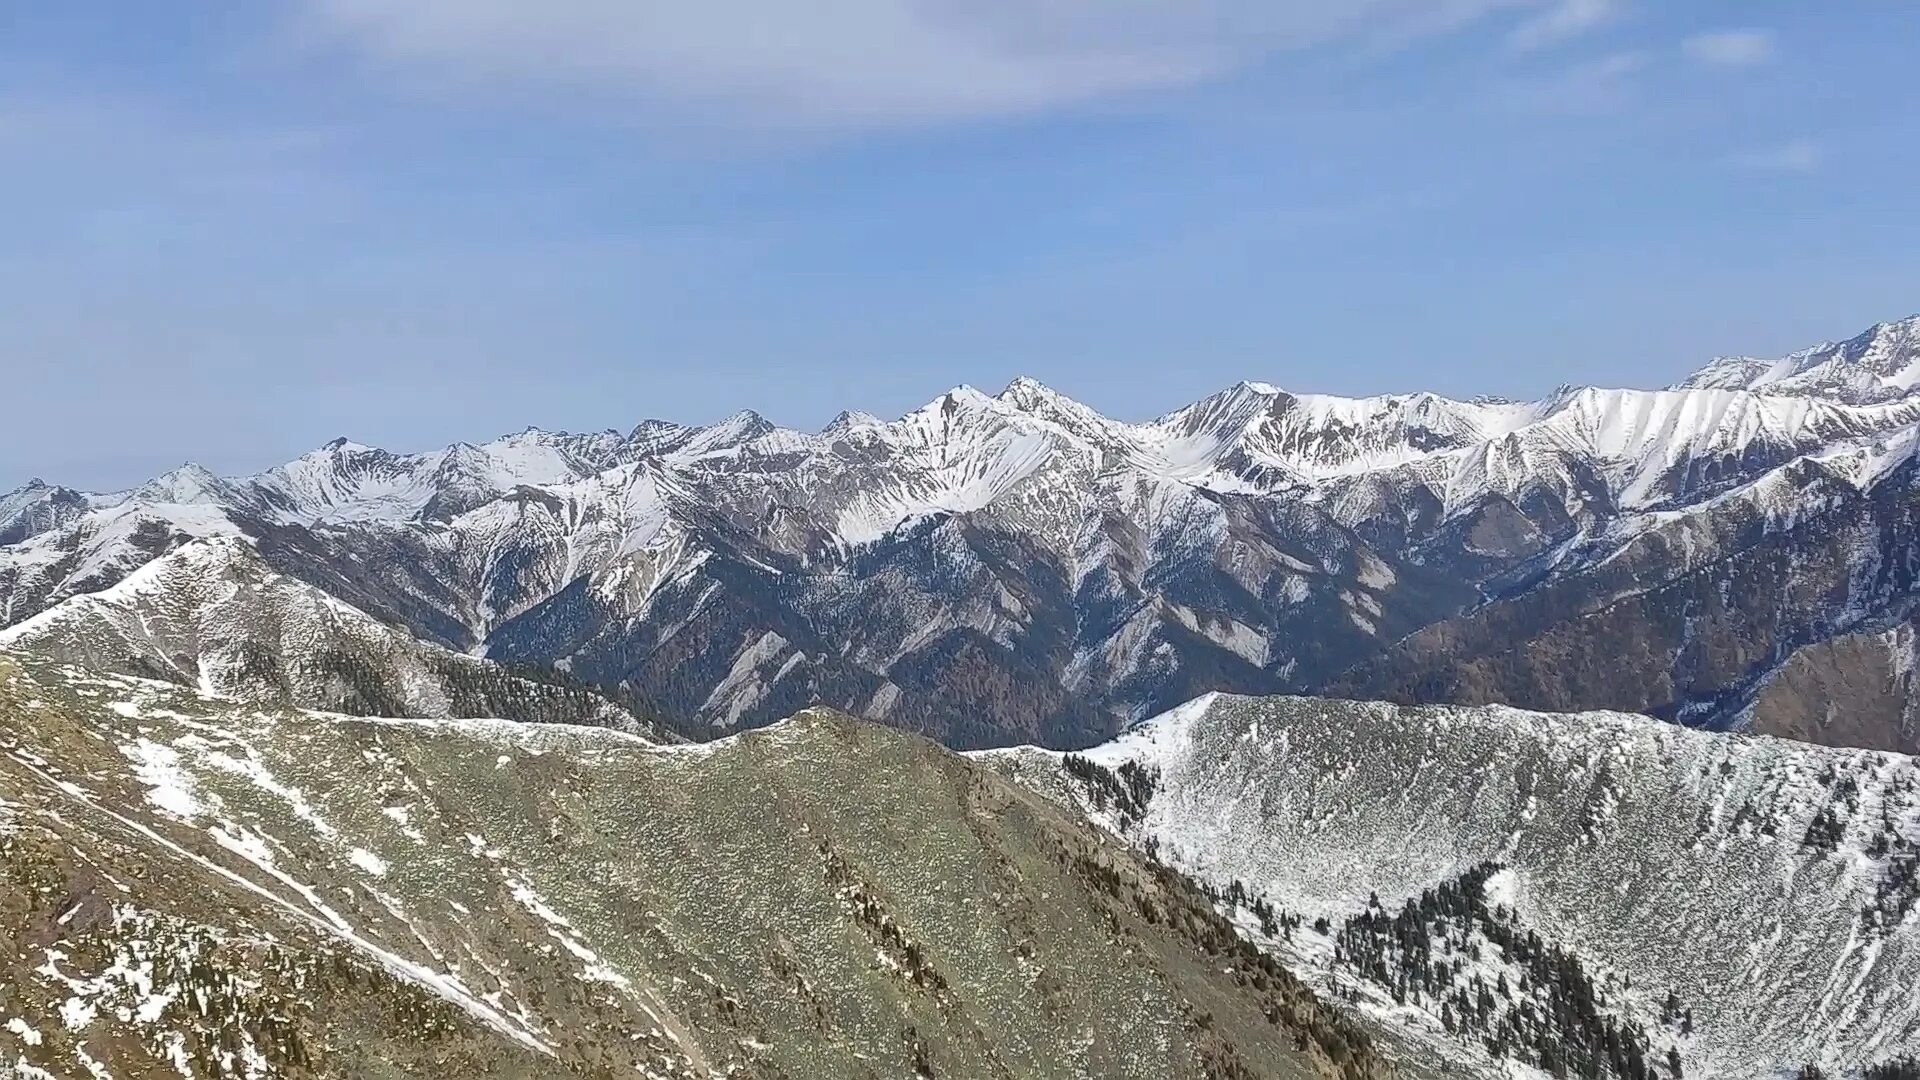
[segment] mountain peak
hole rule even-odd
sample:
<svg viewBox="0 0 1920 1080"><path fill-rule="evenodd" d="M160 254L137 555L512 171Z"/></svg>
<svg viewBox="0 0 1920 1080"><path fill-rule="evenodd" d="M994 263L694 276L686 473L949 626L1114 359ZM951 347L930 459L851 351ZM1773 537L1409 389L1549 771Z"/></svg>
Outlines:
<svg viewBox="0 0 1920 1080"><path fill-rule="evenodd" d="M1024 406L1029 403L1059 400L1064 396L1038 380L1028 376L1022 375L1010 380L996 397L1003 402Z"/></svg>
<svg viewBox="0 0 1920 1080"><path fill-rule="evenodd" d="M1880 404L1904 398L1920 389L1920 314L1880 323L1842 342L1828 342L1773 360L1740 355L1719 357L1670 388L1679 390L1732 389L1775 395L1821 398L1852 405Z"/></svg>
<svg viewBox="0 0 1920 1080"><path fill-rule="evenodd" d="M836 434L846 432L857 428L881 426L885 422L870 413L858 410L842 410L822 430L822 434Z"/></svg>
<svg viewBox="0 0 1920 1080"><path fill-rule="evenodd" d="M1119 433L1125 426L1107 418L1092 408L1029 377L1021 376L1009 382L996 399L1001 404L1060 427L1076 437L1099 444L1109 444L1125 441Z"/></svg>
<svg viewBox="0 0 1920 1080"><path fill-rule="evenodd" d="M135 493L140 498L157 502L184 504L217 502L228 493L226 483L210 470L194 462L187 462L139 486Z"/></svg>
<svg viewBox="0 0 1920 1080"><path fill-rule="evenodd" d="M700 437L701 442L716 446L737 444L753 440L777 430L777 426L753 409L742 409L701 430Z"/></svg>
<svg viewBox="0 0 1920 1080"><path fill-rule="evenodd" d="M1025 412L1057 419L1062 411L1075 417L1098 416L1091 408L1031 377L1021 376L1011 380L994 399Z"/></svg>
<svg viewBox="0 0 1920 1080"><path fill-rule="evenodd" d="M956 385L922 407L913 411L909 416L924 414L947 414L963 411L1006 411L1006 406L999 400L984 393L971 385L965 383Z"/></svg>
<svg viewBox="0 0 1920 1080"><path fill-rule="evenodd" d="M348 456L371 453L386 453L379 448L365 444L341 435L329 441L317 450L310 453L307 457L322 456Z"/></svg>
<svg viewBox="0 0 1920 1080"><path fill-rule="evenodd" d="M34 496L46 491L51 487L41 478L36 476L30 478L22 485L10 491L0 492L0 500L6 500Z"/></svg>
<svg viewBox="0 0 1920 1080"><path fill-rule="evenodd" d="M647 418L639 421L625 434L624 439L630 443L653 445L687 432L687 426L676 422L657 418Z"/></svg>

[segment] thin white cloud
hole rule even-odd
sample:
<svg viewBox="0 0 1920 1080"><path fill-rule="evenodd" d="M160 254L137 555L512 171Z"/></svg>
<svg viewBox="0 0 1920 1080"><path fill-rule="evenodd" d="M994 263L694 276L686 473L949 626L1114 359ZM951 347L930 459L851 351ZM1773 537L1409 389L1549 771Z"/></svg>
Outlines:
<svg viewBox="0 0 1920 1080"><path fill-rule="evenodd" d="M1559 43L1587 33L1615 19L1621 13L1618 0L1555 0L1549 9L1521 23L1509 34L1509 41L1516 49L1531 50Z"/></svg>
<svg viewBox="0 0 1920 1080"><path fill-rule="evenodd" d="M1761 29L1733 29L1699 34L1688 38L1683 43L1683 50L1689 58L1705 66L1725 68L1751 67L1769 62L1775 55L1775 40L1772 32Z"/></svg>
<svg viewBox="0 0 1920 1080"><path fill-rule="evenodd" d="M781 0L541 0L303 0L305 13L326 38L399 72L486 87L509 79L614 91L644 104L701 110L746 122L860 128L1039 112L1136 92L1184 87L1227 74L1282 50L1341 42L1391 42L1461 26L1500 10L1529 6L1538 0L1021 0L835 0L811 5Z"/></svg>
<svg viewBox="0 0 1920 1080"><path fill-rule="evenodd" d="M1744 168L1770 172L1789 173L1810 173L1818 170L1824 163L1825 155L1823 148L1812 140L1800 139L1736 156L1734 163Z"/></svg>

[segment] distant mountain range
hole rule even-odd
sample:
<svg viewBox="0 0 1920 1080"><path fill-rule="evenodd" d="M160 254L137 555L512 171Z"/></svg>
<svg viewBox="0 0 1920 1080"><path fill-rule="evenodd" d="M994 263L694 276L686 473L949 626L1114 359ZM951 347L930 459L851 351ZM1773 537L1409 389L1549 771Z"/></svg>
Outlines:
<svg viewBox="0 0 1920 1080"><path fill-rule="evenodd" d="M676 738L591 689L552 672L512 669L416 639L304 583L270 570L251 546L237 537L215 537L186 544L146 564L108 589L73 598L0 632L0 649L24 650L86 668L176 682L231 699L305 707L365 716L479 718L604 726L665 742Z"/></svg>
<svg viewBox="0 0 1920 1080"><path fill-rule="evenodd" d="M367 681L417 708L448 695L397 675L467 660L548 668L685 730L713 734L760 725L820 702L963 746L1097 744L1136 720L1209 691L1319 693L1564 710L1614 708L1716 729L1749 729L1869 748L1920 750L1907 702L1916 589L1915 450L1920 429L1920 316L1778 360L1722 359L1665 391L1566 388L1539 402L1457 401L1425 393L1349 400L1245 383L1142 425L1118 422L1023 378L993 397L962 387L893 422L847 413L818 433L784 430L748 412L704 428L648 420L629 432L573 435L536 431L409 456L340 440L261 475L223 478L189 465L124 493L89 494L37 481L0 498L0 620L14 637L119 652L110 666L217 684L242 670L287 701L338 709L313 649L375 658ZM208 575L243 580L274 599L257 605L202 585ZM379 625L418 641L366 647ZM165 633L142 630L147 609L168 613ZM143 567L183 550L200 562Z"/></svg>

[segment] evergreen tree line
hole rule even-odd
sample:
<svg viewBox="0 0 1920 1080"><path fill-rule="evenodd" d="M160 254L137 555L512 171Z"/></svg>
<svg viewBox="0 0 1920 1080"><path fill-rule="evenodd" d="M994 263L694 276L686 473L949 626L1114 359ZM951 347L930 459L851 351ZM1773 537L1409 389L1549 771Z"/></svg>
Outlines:
<svg viewBox="0 0 1920 1080"><path fill-rule="evenodd" d="M1865 854L1882 863L1881 873L1876 882L1874 899L1861 910L1862 929L1870 934L1886 934L1905 920L1920 901L1920 848L1901 831L1884 804L1879 825L1864 847ZM1857 778L1851 774L1842 775L1830 764L1819 779L1832 792L1828 804L1813 818L1803 840L1804 846L1826 852L1837 850L1844 839L1847 821L1860 811L1860 792ZM1898 790L1906 792L1912 789L1903 783Z"/></svg>
<svg viewBox="0 0 1920 1080"><path fill-rule="evenodd" d="M1485 863L1456 880L1425 891L1392 915L1373 896L1366 910L1346 920L1335 937L1335 963L1386 989L1397 1004L1439 1005L1441 1023L1458 1039L1481 1042L1495 1058L1511 1057L1561 1078L1596 1080L1678 1080L1684 1075L1677 1046L1657 1055L1647 1030L1632 1020L1622 1022L1608 1011L1606 998L1576 957L1521 926L1512 911L1487 904L1484 885L1500 866ZM1490 985L1481 971L1468 972L1466 964L1483 960L1483 942L1503 964L1521 969L1514 984L1501 972ZM1683 1035L1691 1033L1692 1015L1671 992L1666 1001L1664 1021Z"/></svg>
<svg viewBox="0 0 1920 1080"><path fill-rule="evenodd" d="M1803 841L1806 846L1824 851L1836 850L1844 838L1846 820L1859 810L1859 790L1857 778L1851 774L1841 775L1833 765L1829 764L1820 778L1822 784L1830 789L1830 800L1812 820ZM1836 809L1836 805L1845 809L1844 813Z"/></svg>
<svg viewBox="0 0 1920 1080"><path fill-rule="evenodd" d="M502 718L525 722L605 726L619 719L618 709L642 718L646 713L613 702L597 688L550 668L512 668L496 664L449 662L435 665L432 672L447 698L450 715L466 718ZM353 715L402 716L411 712L405 692L389 667L366 655L348 650L332 649L296 659L298 677L307 684L327 687L328 707Z"/></svg>
<svg viewBox="0 0 1920 1080"><path fill-rule="evenodd" d="M1218 889L1207 883L1200 883L1201 891L1217 906L1224 905L1237 910L1243 909L1256 917L1264 936L1291 942L1294 934L1302 924L1302 917L1272 904L1270 900L1256 893L1239 880L1234 878L1225 889Z"/></svg>
<svg viewBox="0 0 1920 1080"><path fill-rule="evenodd" d="M1906 919L1920 901L1920 849L1896 828L1890 820L1883 820L1881 827L1867 846L1867 855L1883 861L1881 872L1876 882L1874 900L1862 910L1862 926L1869 932L1888 933Z"/></svg>
<svg viewBox="0 0 1920 1080"><path fill-rule="evenodd" d="M1157 775L1133 761L1122 762L1117 772L1078 754L1066 754L1062 762L1069 775L1079 780L1096 812L1104 812L1112 805L1124 829L1143 818L1157 787Z"/></svg>

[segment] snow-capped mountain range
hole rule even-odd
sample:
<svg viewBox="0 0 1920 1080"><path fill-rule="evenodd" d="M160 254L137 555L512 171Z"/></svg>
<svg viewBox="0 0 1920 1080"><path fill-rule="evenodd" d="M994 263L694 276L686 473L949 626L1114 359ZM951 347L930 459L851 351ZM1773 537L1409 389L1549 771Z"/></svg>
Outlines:
<svg viewBox="0 0 1920 1080"><path fill-rule="evenodd" d="M850 412L816 433L782 429L749 412L703 428L648 420L629 432L574 435L535 431L413 455L339 441L259 475L223 478L189 465L126 492L91 495L37 481L0 498L0 625L112 586L157 557L196 540L225 537L254 549L269 568L435 645L494 659L555 665L586 681L623 688L678 723L723 729L761 724L820 701L971 747L1024 741L1085 745L1203 691L1352 691L1402 698L1640 711L1715 727L1769 724L1752 706L1793 653L1843 634L1884 632L1912 615L1912 495L1920 406L1920 316L1780 360L1724 359L1664 391L1567 388L1538 402L1461 401L1425 394L1339 399L1246 382L1145 424L1121 423L1024 378L992 396L962 386L893 422ZM1626 632L1609 622L1638 603L1660 609Z"/></svg>

